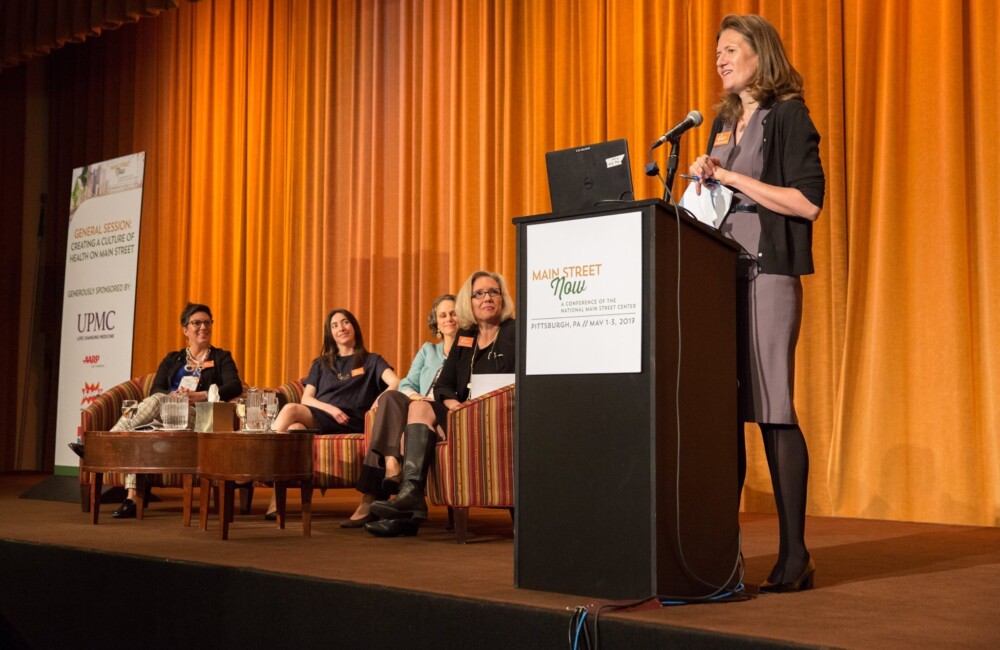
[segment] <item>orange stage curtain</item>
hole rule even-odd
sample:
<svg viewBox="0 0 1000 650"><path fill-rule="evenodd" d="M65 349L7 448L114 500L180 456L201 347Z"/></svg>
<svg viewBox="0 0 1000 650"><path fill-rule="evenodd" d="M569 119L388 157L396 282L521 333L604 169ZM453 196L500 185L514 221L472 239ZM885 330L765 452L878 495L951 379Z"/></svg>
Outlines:
<svg viewBox="0 0 1000 650"><path fill-rule="evenodd" d="M995 2L870 2L852 0L844 6L844 47L849 255L846 325L829 462L824 466L837 513L863 517L999 525L1000 521L1000 234L996 221L1000 195L996 161L1000 130L995 111L1000 100L991 51L1000 26L1000 5Z"/></svg>
<svg viewBox="0 0 1000 650"><path fill-rule="evenodd" d="M186 300L205 301L216 310L215 342L234 351L245 380L267 386L304 374L320 346L323 316L330 307L350 307L362 322L369 348L385 355L401 374L427 333L422 323L431 300L482 266L515 278L514 217L549 211L544 152L622 136L630 140L637 197L659 196L663 189L642 174L648 143L695 107L710 117L721 88L713 66L717 26L725 13L761 13L775 23L806 82L805 97L822 137L821 153L828 178L826 204L813 234L817 273L805 279L805 314L797 357L796 402L811 452L810 513L992 525L1000 524L1000 348L996 333L1000 244L994 217L999 190L991 152L999 141L989 39L1000 29L996 4L846 0L674 1L653 0L313 1L203 1L145 20L120 38L134 56L118 63L134 87L120 96L126 151L147 151L134 364L136 373L151 371L167 349L182 345L177 316ZM749 426L751 462L745 506L753 511L774 508L757 429ZM684 139L683 166L706 146L707 122ZM614 340L595 354L614 354Z"/></svg>

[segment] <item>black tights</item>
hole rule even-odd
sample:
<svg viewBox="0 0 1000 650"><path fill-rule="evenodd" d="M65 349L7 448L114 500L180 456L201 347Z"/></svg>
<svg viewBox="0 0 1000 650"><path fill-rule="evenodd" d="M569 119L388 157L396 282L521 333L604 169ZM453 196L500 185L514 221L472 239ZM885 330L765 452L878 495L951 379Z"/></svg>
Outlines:
<svg viewBox="0 0 1000 650"><path fill-rule="evenodd" d="M789 582L797 579L809 562L809 554L804 542L804 531L809 458L802 430L796 425L762 423L760 424L779 520L779 549L778 560L769 577L769 582ZM738 435L738 456L739 490L741 496L746 474L746 450L742 424L740 424Z"/></svg>

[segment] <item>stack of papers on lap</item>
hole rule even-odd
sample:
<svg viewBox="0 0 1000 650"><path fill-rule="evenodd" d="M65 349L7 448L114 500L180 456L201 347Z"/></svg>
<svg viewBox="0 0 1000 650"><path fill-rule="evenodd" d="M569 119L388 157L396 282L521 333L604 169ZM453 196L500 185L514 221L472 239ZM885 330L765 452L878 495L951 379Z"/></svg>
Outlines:
<svg viewBox="0 0 1000 650"><path fill-rule="evenodd" d="M507 374L495 374L474 374L471 376L470 399L474 399L489 392L515 383L515 374L511 373Z"/></svg>

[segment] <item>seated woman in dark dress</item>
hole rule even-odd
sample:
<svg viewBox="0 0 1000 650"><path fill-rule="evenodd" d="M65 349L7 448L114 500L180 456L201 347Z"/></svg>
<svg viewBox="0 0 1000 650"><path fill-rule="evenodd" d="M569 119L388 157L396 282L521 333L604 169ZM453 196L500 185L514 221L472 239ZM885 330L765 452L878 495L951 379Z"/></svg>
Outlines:
<svg viewBox="0 0 1000 650"><path fill-rule="evenodd" d="M324 321L324 341L321 355L314 360L306 379L301 403L286 404L278 414L273 427L277 432L306 428L319 430L322 434L364 432L364 416L381 392L398 387L399 380L392 367L378 354L369 352L365 349L362 331L355 316L346 309L335 309L329 313ZM273 498L265 517L275 518L276 503Z"/></svg>
<svg viewBox="0 0 1000 650"><path fill-rule="evenodd" d="M516 366L514 304L503 277L487 271L476 271L463 285L457 296L456 309L460 327L454 347L445 361L434 389L434 401L413 401L409 406L405 432L403 465L399 491L395 500L374 501L370 511L382 520L366 524L365 529L371 534L384 537L416 534L420 524L427 518L427 503L424 495L428 471L439 435L446 438L447 412L470 400L472 374L499 374L514 373Z"/></svg>

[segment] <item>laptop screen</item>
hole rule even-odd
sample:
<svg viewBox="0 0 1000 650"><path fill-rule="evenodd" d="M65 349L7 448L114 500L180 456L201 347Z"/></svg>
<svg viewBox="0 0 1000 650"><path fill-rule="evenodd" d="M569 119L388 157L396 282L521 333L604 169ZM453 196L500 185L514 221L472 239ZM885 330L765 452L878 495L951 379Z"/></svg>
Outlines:
<svg viewBox="0 0 1000 650"><path fill-rule="evenodd" d="M604 203L613 204L624 201L633 201L634 197L627 143L625 138L546 153L546 158L552 213L563 214L590 210Z"/></svg>

